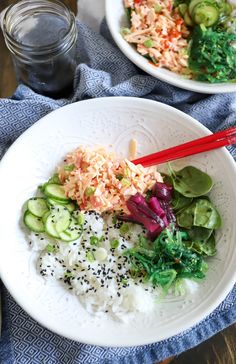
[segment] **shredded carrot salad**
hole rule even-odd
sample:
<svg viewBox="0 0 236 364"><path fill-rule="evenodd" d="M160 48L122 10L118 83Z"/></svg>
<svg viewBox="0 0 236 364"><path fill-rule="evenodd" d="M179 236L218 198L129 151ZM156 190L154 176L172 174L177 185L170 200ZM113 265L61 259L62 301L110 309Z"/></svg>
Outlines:
<svg viewBox="0 0 236 364"><path fill-rule="evenodd" d="M114 153L107 152L104 148L91 149L87 147L81 147L68 154L65 160L65 165L60 166L58 171L59 177L64 187L66 195L70 198L76 201L82 210L93 210L99 212L112 211L118 211L122 210L127 212L126 203L127 199L138 192L143 194L153 186L157 180L162 182L162 176L157 172L156 167L145 168L140 165L135 165L127 159L118 160Z"/></svg>
<svg viewBox="0 0 236 364"><path fill-rule="evenodd" d="M187 39L189 32L183 20L179 14L177 9L173 9L173 0L124 0L125 7L131 10L131 27L124 34L125 40L136 45L139 53L144 56L148 56L151 62L155 64L159 67L163 67L178 73L183 73L187 70L188 62L187 45L188 47Z"/></svg>

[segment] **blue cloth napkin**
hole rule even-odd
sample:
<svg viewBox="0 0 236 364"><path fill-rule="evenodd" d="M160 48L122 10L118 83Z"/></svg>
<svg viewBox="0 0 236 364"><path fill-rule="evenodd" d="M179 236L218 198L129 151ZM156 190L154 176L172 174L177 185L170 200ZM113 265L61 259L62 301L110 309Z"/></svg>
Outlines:
<svg viewBox="0 0 236 364"><path fill-rule="evenodd" d="M236 94L212 95L205 95L179 89L156 79L146 74L134 66L117 48L112 40L104 21L101 28L101 34L96 34L84 25L78 22L78 42L77 46L78 64L74 85L74 92L69 99L54 100L37 94L25 86L20 85L13 96L9 99L0 99L0 158L17 137L36 121L51 111L69 103L90 98L110 96L129 96L142 97L162 102L175 107L192 116L213 131L236 125ZM92 364L151 364L186 350L200 343L226 327L236 321L236 286L216 310L196 326L178 335L158 343L139 347L123 348L105 348L77 343L54 334L42 327L24 312L13 299L2 284L0 285L2 300L2 335L0 343L0 364L77 364L81 363ZM236 160L236 148L231 146L230 150Z"/></svg>

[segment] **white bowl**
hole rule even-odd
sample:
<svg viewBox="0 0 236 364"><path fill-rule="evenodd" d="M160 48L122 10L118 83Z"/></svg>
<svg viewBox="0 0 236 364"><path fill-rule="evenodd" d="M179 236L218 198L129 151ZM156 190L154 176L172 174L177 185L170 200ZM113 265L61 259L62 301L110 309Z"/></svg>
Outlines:
<svg viewBox="0 0 236 364"><path fill-rule="evenodd" d="M137 314L131 322L123 323L115 321L108 317L104 319L91 316L84 309L77 298L57 282L44 280L35 270L35 255L29 247L21 221L23 203L36 192L37 186L49 178L66 153L81 144L88 145L100 144L110 148L111 144L116 152L124 156L128 154L128 146L131 138L137 138L139 156L147 154L192 139L211 133L198 122L185 114L173 108L157 102L135 98L113 97L78 102L59 109L47 115L26 131L10 148L0 163L1 187L0 192L1 240L0 271L2 280L16 301L36 320L49 329L66 337L80 342L105 346L125 346L138 345L156 342L169 337L189 328L199 322L217 307L231 289L235 281L236 237L235 215L236 211L236 169L234 160L225 148L181 160L173 164L177 169L185 165L192 164L209 173L215 182L211 197L222 216L223 226L217 234L217 255L209 260L209 269L206 279L200 283L196 292L183 297L167 298L157 305L153 313L149 315Z"/></svg>
<svg viewBox="0 0 236 364"><path fill-rule="evenodd" d="M173 85L184 89L202 93L212 94L221 93L227 93L236 91L236 82L224 83L220 83L214 84L187 79L182 76L178 74L163 68L158 68L153 65L144 57L137 52L134 46L125 41L121 34L121 28L129 26L127 18L123 4L123 0L106 0L106 18L108 26L113 38L117 45L124 54L137 66L146 72L155 77L161 80Z"/></svg>

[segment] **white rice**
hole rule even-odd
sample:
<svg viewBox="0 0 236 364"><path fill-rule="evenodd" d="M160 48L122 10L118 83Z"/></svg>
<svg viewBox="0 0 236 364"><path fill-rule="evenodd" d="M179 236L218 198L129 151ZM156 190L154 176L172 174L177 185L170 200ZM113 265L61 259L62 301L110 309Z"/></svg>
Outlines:
<svg viewBox="0 0 236 364"><path fill-rule="evenodd" d="M54 279L59 280L69 288L73 293L79 297L80 301L88 312L92 314L100 315L107 313L124 321L129 314L138 312L147 313L154 309L155 302L161 291L147 283L142 282L142 278L135 282L129 275L130 265L127 258L123 254L126 248L131 248L138 240L139 236L147 232L141 226L134 224L129 224L129 231L122 235L119 228L120 224L113 222L111 215L103 215L93 212L85 212L85 219L84 230L81 237L77 240L69 243L50 238L44 234L39 234L31 233L30 238L30 243L33 249L39 253L37 268L40 274L47 279ZM90 244L90 236L105 237L99 248ZM111 249L109 242L115 239L119 240L119 247L115 249ZM93 262L89 261L87 256L88 252L92 253L96 258ZM48 244L56 248L54 252L48 252L47 249Z"/></svg>

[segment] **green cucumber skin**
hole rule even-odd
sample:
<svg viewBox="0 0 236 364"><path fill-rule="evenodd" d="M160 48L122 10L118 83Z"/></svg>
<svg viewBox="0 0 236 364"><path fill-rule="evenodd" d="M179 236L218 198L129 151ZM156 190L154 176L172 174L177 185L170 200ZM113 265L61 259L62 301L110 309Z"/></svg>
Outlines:
<svg viewBox="0 0 236 364"><path fill-rule="evenodd" d="M50 207L53 206L58 205L58 204L63 206L67 208L70 211L68 212L73 212L76 208L75 204L72 202L66 202L56 199L51 198L47 198L47 201Z"/></svg>
<svg viewBox="0 0 236 364"><path fill-rule="evenodd" d="M51 213L47 218L45 222L45 230L47 234L51 237L56 238L56 239L59 238L59 235L56 230L54 222L53 223Z"/></svg>
<svg viewBox="0 0 236 364"><path fill-rule="evenodd" d="M27 201L27 210L25 211L23 219L25 224L31 231L39 233L44 232L50 237L67 242L76 240L82 235L82 227L78 224L77 220L73 217L73 213L76 209L77 204L73 202L66 196L62 185L53 181L48 181L43 186L43 190L41 187L41 193L42 191L45 197L32 197ZM30 210L28 207L29 204Z"/></svg>
<svg viewBox="0 0 236 364"><path fill-rule="evenodd" d="M48 210L47 204L47 200L45 198L41 197L37 197L33 198L30 198L27 203L27 207L30 212L37 217L43 218L42 217Z"/></svg>
<svg viewBox="0 0 236 364"><path fill-rule="evenodd" d="M47 197L58 200L64 202L69 202L69 200L66 196L61 185L55 184L53 184L47 183L44 189L44 193Z"/></svg>
<svg viewBox="0 0 236 364"><path fill-rule="evenodd" d="M58 235L60 235L60 239L66 242L74 241L78 239L81 235L83 231L82 227L78 224L76 219L73 218L71 223L68 229L67 229ZM70 231L71 228L75 228L75 227L79 229L75 232L75 230Z"/></svg>
<svg viewBox="0 0 236 364"><path fill-rule="evenodd" d="M51 207L51 218L54 222L55 226L55 228L58 234L66 230L70 225L71 219L71 215L68 209L63 205L55 205Z"/></svg>
<svg viewBox="0 0 236 364"><path fill-rule="evenodd" d="M34 232L39 233L45 232L45 228L43 223L41 219L42 218L37 217L34 215L28 210L26 210L24 214L23 220L25 225L26 225L28 229ZM41 225L40 223L41 221Z"/></svg>
<svg viewBox="0 0 236 364"><path fill-rule="evenodd" d="M216 23L219 17L219 12L217 8L213 5L204 2L195 6L192 13L192 16L196 24L203 24L207 27L211 26Z"/></svg>

